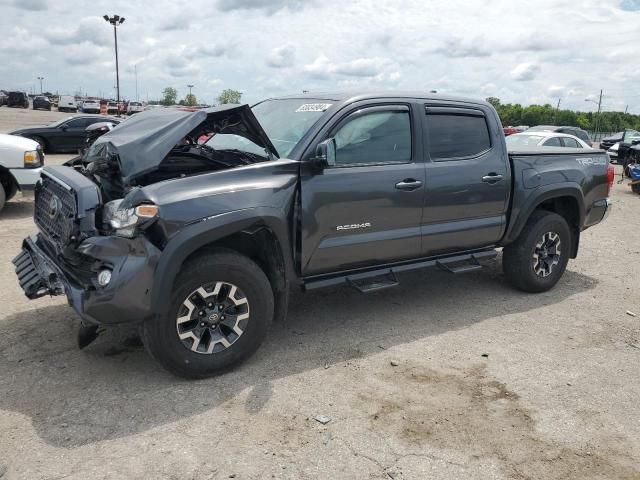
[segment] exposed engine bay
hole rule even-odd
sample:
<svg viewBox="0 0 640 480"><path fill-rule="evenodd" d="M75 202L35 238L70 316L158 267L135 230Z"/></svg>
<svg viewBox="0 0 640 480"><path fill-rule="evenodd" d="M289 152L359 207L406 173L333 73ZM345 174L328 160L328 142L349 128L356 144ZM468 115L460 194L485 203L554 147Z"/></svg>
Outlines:
<svg viewBox="0 0 640 480"><path fill-rule="evenodd" d="M139 176L135 181L125 185L122 180L117 154L109 151L108 144L100 144L100 152L92 151L93 155L86 154L70 161L66 164L86 176L99 186L104 202L122 198L134 187L141 187L162 181L231 168L269 160L267 154L263 156L239 150L217 150L205 144L191 143L185 137L184 144L175 146L165 158L160 162L155 170Z"/></svg>
<svg viewBox="0 0 640 480"><path fill-rule="evenodd" d="M159 120L153 117L144 124L145 115L141 114L123 123L117 128L101 137L80 156L66 163L99 186L104 203L123 198L135 187L141 187L162 181L242 166L275 158L274 149L264 145L270 141L259 137L264 133L258 124L252 125L253 116L248 117L242 106L220 112L208 112L204 120L183 134L188 125L177 125L171 112L166 112L160 119L167 122L166 130L153 124ZM225 142L218 142L218 148L214 147L216 135L239 138L253 149L230 148ZM205 112L181 112L173 113L179 121L190 120L187 115L201 114ZM154 155L160 155L169 150L162 158L148 158ZM126 130L136 130L135 138ZM259 150L261 154L247 150ZM142 156L150 150L150 155ZM121 132L122 141L117 135ZM182 135L177 136L182 128Z"/></svg>

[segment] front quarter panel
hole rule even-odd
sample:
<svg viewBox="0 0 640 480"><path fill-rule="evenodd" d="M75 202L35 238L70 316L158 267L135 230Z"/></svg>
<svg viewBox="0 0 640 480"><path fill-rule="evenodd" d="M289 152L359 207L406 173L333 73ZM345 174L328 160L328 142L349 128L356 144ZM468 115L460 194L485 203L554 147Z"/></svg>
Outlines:
<svg viewBox="0 0 640 480"><path fill-rule="evenodd" d="M133 198L127 198L132 203L145 200L155 202L160 208L160 218L155 227L161 232L157 235L163 239L163 251L154 275L152 298L152 310L159 315L166 312L174 281L183 263L191 253L209 244L240 231L250 229L257 225L267 227L275 235L282 250L287 274L290 278L295 275L292 253L291 213L298 180L299 163L291 160L280 160L271 162L164 182L140 189Z"/></svg>

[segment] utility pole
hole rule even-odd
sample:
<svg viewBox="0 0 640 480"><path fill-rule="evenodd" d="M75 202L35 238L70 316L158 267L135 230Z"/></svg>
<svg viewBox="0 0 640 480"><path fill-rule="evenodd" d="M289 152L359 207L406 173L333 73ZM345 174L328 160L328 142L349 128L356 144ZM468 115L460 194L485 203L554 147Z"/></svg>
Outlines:
<svg viewBox="0 0 640 480"><path fill-rule="evenodd" d="M628 103L625 108L625 112L623 113L627 114L628 112Z"/></svg>
<svg viewBox="0 0 640 480"><path fill-rule="evenodd" d="M117 36L117 26L121 25L125 20L125 18L118 15L114 15L110 17L107 15L103 15L104 20L113 25L114 31L115 54L116 66L116 82L117 98L117 102L118 114L119 112L120 101L119 78L118 53Z"/></svg>
<svg viewBox="0 0 640 480"><path fill-rule="evenodd" d="M43 94L43 83L42 83L44 79L44 77L40 76L39 76L36 78L40 81L40 85L41 95Z"/></svg>
<svg viewBox="0 0 640 480"><path fill-rule="evenodd" d="M600 117L602 102L602 100L603 92L601 88L600 92L598 104L598 109L597 116L595 124L595 133L596 137L599 131L600 121Z"/></svg>
<svg viewBox="0 0 640 480"><path fill-rule="evenodd" d="M137 64L134 65L135 79L136 99L137 102L138 100L138 85L137 68Z"/></svg>
<svg viewBox="0 0 640 480"><path fill-rule="evenodd" d="M559 111L560 104L561 102L561 98L558 98L558 100L555 115L554 120L554 124L557 124L557 119Z"/></svg>

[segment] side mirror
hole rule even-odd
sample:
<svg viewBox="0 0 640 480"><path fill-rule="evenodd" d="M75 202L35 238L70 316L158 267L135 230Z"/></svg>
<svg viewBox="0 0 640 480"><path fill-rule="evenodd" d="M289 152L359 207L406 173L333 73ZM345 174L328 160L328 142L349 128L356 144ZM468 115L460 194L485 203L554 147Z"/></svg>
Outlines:
<svg viewBox="0 0 640 480"><path fill-rule="evenodd" d="M634 140L630 143L633 145L637 145L640 144L640 140Z"/></svg>
<svg viewBox="0 0 640 480"><path fill-rule="evenodd" d="M336 147L335 140L331 138L324 141L317 145L316 150L316 155L311 160L312 162L317 168L322 169L327 167L336 165Z"/></svg>
<svg viewBox="0 0 640 480"><path fill-rule="evenodd" d="M59 128L63 131L65 131L69 128L68 127L67 125L63 125Z"/></svg>

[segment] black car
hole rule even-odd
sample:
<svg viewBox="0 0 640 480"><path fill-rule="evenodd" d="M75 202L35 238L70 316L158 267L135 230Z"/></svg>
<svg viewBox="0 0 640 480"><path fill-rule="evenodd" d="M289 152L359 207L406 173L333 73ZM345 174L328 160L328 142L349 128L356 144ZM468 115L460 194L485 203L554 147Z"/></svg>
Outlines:
<svg viewBox="0 0 640 480"><path fill-rule="evenodd" d="M7 100L7 107L18 107L27 109L29 106L29 100L28 96L25 92L13 91L9 92Z"/></svg>
<svg viewBox="0 0 640 480"><path fill-rule="evenodd" d="M619 132L611 136L602 138L600 141L600 148L606 151L613 146L613 145L622 141L624 137L625 131Z"/></svg>
<svg viewBox="0 0 640 480"><path fill-rule="evenodd" d="M588 132L578 127L568 126L557 126L543 125L540 125L529 128L527 131L550 131L554 132L567 134L572 135L582 140L590 146L593 146L593 143L590 138Z"/></svg>
<svg viewBox="0 0 640 480"><path fill-rule="evenodd" d="M120 123L120 119L99 115L79 115L81 116L69 117L46 126L34 127L30 127L16 130L9 133L12 134L30 138L38 142L46 153L53 153L67 151L72 152L76 152L84 147L87 135L86 128L95 123L108 121L116 124Z"/></svg>
<svg viewBox="0 0 640 480"><path fill-rule="evenodd" d="M52 107L52 103L48 97L44 96L36 96L33 100L33 108L34 110L39 109L43 109L51 111Z"/></svg>

